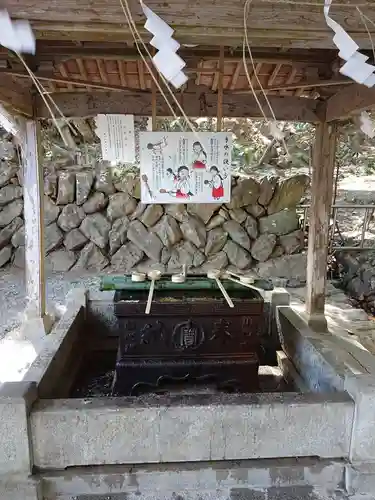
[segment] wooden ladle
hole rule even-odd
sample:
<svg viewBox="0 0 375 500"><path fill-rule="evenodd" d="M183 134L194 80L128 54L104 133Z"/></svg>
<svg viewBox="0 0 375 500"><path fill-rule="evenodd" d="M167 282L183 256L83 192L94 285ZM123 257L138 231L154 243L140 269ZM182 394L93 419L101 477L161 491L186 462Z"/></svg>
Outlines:
<svg viewBox="0 0 375 500"><path fill-rule="evenodd" d="M234 305L231 299L225 289L219 278L221 274L219 270L212 270L207 273L207 277L214 280L222 293L225 299L229 306L229 307L233 308L235 306Z"/></svg>
<svg viewBox="0 0 375 500"><path fill-rule="evenodd" d="M148 279L152 280L151 281L151 286L150 286L148 298L146 306L145 314L149 314L151 309L151 305L152 303L155 285L155 281L160 280L161 276L161 272L157 270L151 270L147 275Z"/></svg>

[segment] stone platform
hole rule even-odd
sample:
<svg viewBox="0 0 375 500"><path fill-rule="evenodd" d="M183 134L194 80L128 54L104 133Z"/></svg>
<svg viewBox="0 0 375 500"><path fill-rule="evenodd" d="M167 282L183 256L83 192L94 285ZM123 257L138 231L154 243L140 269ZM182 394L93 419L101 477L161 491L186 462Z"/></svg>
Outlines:
<svg viewBox="0 0 375 500"><path fill-rule="evenodd" d="M265 292L266 315L270 338L280 337L279 365L285 370L285 378L292 377L300 392L237 395L151 396L140 398L70 399L70 388L81 359L82 343L97 349L103 339L116 338L116 319L113 313L113 297L111 293L87 293L76 289L67 300L66 311L19 382L4 383L0 388L0 497L9 500L64 500L177 499L289 500L309 498L315 500L356 498L360 494L362 500L374 499L375 483L375 357L358 343L349 343L346 337L313 331L289 304L289 296L283 291Z"/></svg>

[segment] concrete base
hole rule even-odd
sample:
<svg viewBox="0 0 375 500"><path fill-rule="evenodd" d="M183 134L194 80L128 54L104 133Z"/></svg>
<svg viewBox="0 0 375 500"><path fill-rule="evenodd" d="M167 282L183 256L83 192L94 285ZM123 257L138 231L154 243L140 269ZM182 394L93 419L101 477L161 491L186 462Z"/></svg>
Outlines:
<svg viewBox="0 0 375 500"><path fill-rule="evenodd" d="M348 348L327 335L312 330L291 308L274 298L267 301L269 335L279 334L283 350L277 357L286 377L291 377L301 392L245 395L125 398L59 399L67 397L74 370L81 360L77 354L81 342L93 345L104 336L117 336L112 300L108 293L96 294L93 301L82 291L74 290L68 301L65 313L46 338L43 348L26 374L22 383L12 386L11 391L0 388L0 409L5 417L0 420L0 462L4 476L0 478L0 498L15 500L117 500L134 498L180 500L198 499L249 500L346 499L348 494L371 495L375 449L375 440L372 436L375 425L375 387L372 381L375 370L375 361L372 355L356 346ZM5 415L12 414L12 427ZM40 472L28 478L31 470ZM286 294L281 293L282 302L287 300ZM25 397L32 391L35 398Z"/></svg>

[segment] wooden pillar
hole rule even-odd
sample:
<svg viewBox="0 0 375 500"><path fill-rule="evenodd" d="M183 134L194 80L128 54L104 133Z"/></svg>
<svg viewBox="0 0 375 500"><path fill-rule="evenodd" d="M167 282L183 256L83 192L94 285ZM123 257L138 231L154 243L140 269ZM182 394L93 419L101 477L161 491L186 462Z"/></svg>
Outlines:
<svg viewBox="0 0 375 500"><path fill-rule="evenodd" d="M24 162L23 182L24 200L25 240L25 261L26 283L26 294L28 302L27 311L30 316L44 319L46 311L46 295L44 265L45 256L44 243L44 209L43 186L43 172L39 160L39 128L38 123L34 120L27 120L26 125L24 147L23 146Z"/></svg>
<svg viewBox="0 0 375 500"><path fill-rule="evenodd" d="M317 125L314 146L313 144L311 199L311 207L309 221L308 250L307 261L307 286L306 309L310 325L326 331L327 325L324 313L328 250L329 242L329 226L332 202L337 134L337 123L330 123L322 122Z"/></svg>

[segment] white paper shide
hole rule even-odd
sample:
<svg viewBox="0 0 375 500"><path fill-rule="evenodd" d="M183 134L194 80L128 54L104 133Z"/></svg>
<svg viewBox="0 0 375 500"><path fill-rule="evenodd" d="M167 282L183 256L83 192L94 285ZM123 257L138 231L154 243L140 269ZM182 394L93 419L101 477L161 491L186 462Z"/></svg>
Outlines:
<svg viewBox="0 0 375 500"><path fill-rule="evenodd" d="M232 147L231 134L223 132L214 133L206 132L197 134L173 132L168 133L158 132L141 132L140 137L141 200L145 204L154 203L226 203L230 202L231 178L231 151Z"/></svg>
<svg viewBox="0 0 375 500"><path fill-rule="evenodd" d="M103 160L118 163L131 163L135 161L135 146L134 123L134 115L110 114L99 114L96 119L96 133L100 139L101 143L102 155Z"/></svg>

